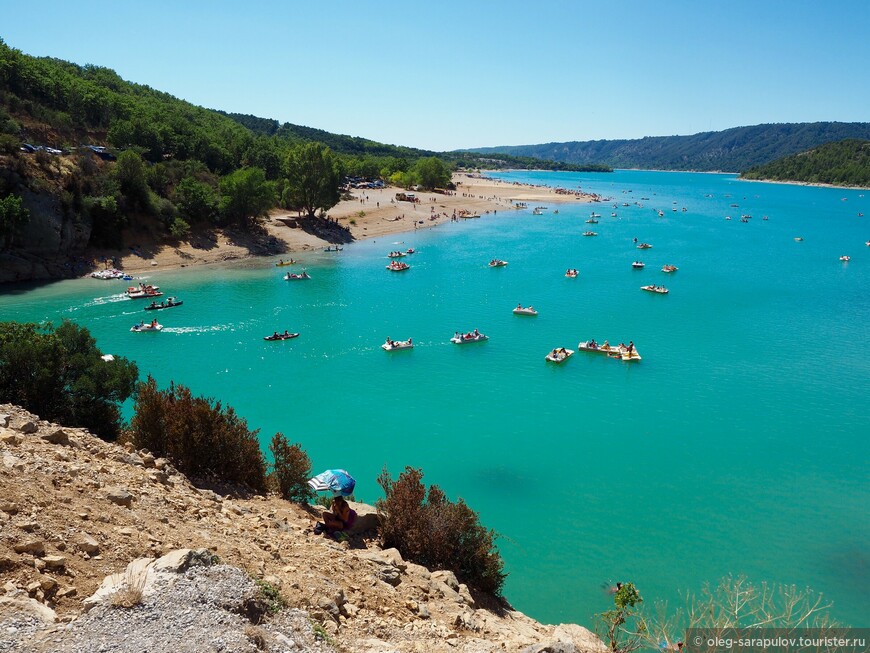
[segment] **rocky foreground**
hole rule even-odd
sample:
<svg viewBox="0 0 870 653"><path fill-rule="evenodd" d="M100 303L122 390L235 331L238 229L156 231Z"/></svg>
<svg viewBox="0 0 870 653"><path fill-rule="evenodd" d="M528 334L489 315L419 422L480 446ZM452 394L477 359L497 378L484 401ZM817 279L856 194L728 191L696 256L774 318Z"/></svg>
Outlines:
<svg viewBox="0 0 870 653"><path fill-rule="evenodd" d="M0 651L101 651L167 653L226 651L355 651L366 652L455 651L604 652L603 645L590 631L576 625L545 626L512 609L506 602L473 593L449 571L432 571L403 560L396 550L380 550L374 531L357 534L342 543L312 534L315 511L273 497L248 496L222 488L220 493L196 487L166 460L100 440L83 429L58 427L14 406L0 404L0 588ZM370 507L354 503L363 524L377 522Z"/></svg>

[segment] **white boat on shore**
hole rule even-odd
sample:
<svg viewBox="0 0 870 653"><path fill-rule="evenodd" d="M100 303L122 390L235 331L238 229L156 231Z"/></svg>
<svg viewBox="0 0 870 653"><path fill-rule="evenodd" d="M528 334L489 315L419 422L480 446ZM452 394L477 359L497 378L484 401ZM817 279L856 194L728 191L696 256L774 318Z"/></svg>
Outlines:
<svg viewBox="0 0 870 653"><path fill-rule="evenodd" d="M393 351L397 350L410 349L414 346L411 338L405 341L397 341L387 338L387 342L383 343L380 347L386 351Z"/></svg>
<svg viewBox="0 0 870 653"><path fill-rule="evenodd" d="M462 334L457 332L450 340L453 344L466 344L488 340L488 336L476 331Z"/></svg>
<svg viewBox="0 0 870 653"><path fill-rule="evenodd" d="M576 352L573 350L562 348L555 348L545 356L545 360L551 362L559 364L566 360Z"/></svg>

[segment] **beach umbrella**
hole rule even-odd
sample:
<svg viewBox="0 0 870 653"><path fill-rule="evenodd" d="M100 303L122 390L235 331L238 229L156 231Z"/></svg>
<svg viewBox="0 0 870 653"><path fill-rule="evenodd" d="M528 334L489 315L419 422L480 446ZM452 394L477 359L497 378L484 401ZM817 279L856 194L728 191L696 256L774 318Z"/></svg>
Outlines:
<svg viewBox="0 0 870 653"><path fill-rule="evenodd" d="M352 494L355 486L355 480L347 471L339 469L334 469L325 471L315 476L308 481L309 486L316 491L332 491L333 496L348 496Z"/></svg>

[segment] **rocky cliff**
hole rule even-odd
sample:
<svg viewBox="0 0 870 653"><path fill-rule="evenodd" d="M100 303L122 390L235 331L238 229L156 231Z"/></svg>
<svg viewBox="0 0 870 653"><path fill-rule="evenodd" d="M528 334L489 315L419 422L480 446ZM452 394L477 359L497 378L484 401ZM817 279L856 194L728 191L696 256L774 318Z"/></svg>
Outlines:
<svg viewBox="0 0 870 653"><path fill-rule="evenodd" d="M474 593L447 571L430 570L403 560L396 550L380 550L374 531L357 533L342 543L312 534L316 509L222 488L220 493L195 486L165 459L102 441L83 430L50 424L14 406L0 404L0 588L0 651L68 651L89 650L163 653L193 651L356 651L376 653L391 651L544 652L605 651L599 640L586 629L573 624L545 626L512 609L507 602ZM372 508L357 503L361 516L374 514ZM377 522L373 515L361 521Z"/></svg>

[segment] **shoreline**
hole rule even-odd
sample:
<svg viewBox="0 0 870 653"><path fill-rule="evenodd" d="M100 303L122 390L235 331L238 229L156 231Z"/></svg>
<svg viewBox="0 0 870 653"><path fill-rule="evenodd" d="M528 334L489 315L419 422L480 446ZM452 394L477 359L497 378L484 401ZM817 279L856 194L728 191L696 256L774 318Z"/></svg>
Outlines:
<svg viewBox="0 0 870 653"><path fill-rule="evenodd" d="M765 179L746 179L738 176L736 180L746 182L779 184L810 187L827 188L847 190L870 190L870 186L847 186L815 182L790 181Z"/></svg>
<svg viewBox="0 0 870 653"><path fill-rule="evenodd" d="M275 208L262 223L262 232L254 233L232 230L217 230L208 234L199 233L180 243L149 242L143 237L144 243L123 251L102 249L89 251L85 257L97 271L104 266L104 259L114 259L118 268L130 273L175 269L267 258L295 258L300 254L323 251L329 245L344 245L356 241L433 228L471 217L497 217L499 212L510 213L532 207L518 207L516 203L544 202L565 203L586 203L598 201L600 197L579 190L568 192L564 189L502 181L474 173L454 173L452 179L457 189L446 193L416 192L418 202L398 201L395 195L403 190L389 185L378 189L352 189L353 199L343 200L328 212L328 219L338 225L331 240L288 225L297 223L298 213ZM338 236L348 234L353 238L346 243Z"/></svg>

